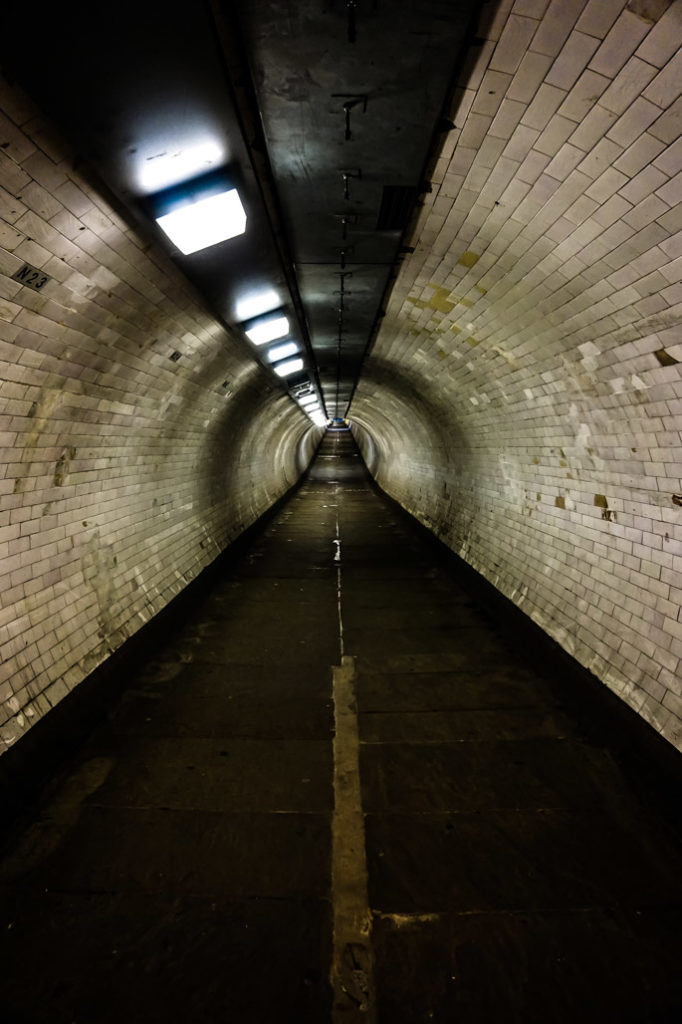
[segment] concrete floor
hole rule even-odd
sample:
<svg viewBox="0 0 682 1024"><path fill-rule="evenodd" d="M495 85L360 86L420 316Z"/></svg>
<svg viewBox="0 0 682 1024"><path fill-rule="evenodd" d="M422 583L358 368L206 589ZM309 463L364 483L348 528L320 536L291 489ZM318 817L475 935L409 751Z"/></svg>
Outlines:
<svg viewBox="0 0 682 1024"><path fill-rule="evenodd" d="M85 741L6 850L1 864L0 961L2 965L1 1018L9 1024L118 1024L136 1022L323 1024L340 1021L575 1024L579 1022L665 1022L682 1020L682 850L660 815L633 789L623 763L588 728L589 707L577 713L557 677L545 678L519 645L483 611L401 515L372 489L348 432L327 435L309 479L160 652L130 680L103 727Z"/></svg>

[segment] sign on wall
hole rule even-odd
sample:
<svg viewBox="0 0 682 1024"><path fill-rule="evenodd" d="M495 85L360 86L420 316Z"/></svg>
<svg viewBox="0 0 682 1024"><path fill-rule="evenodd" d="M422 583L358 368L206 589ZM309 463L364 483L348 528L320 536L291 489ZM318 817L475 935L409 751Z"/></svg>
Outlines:
<svg viewBox="0 0 682 1024"><path fill-rule="evenodd" d="M19 281L23 284L37 291L41 290L45 284L51 280L51 277L47 275L40 270L27 263L25 263L16 273L12 275L12 279Z"/></svg>

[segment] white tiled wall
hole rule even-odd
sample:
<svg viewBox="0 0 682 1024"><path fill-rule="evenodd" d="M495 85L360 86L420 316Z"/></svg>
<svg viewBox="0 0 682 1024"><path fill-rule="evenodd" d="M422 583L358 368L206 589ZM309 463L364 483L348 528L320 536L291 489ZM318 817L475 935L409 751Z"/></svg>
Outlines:
<svg viewBox="0 0 682 1024"><path fill-rule="evenodd" d="M25 98L0 81L0 750L12 743L170 599L299 477L319 433L256 363L244 341L232 336L213 318L168 258L122 219L110 203L73 169L73 161ZM27 260L53 278L39 293L10 278Z"/></svg>
<svg viewBox="0 0 682 1024"><path fill-rule="evenodd" d="M380 483L676 745L682 747L682 327L682 0L518 0L483 5L477 43L454 97L451 114L454 125L432 170L432 187L409 241L416 251L405 259L351 411L363 447Z"/></svg>

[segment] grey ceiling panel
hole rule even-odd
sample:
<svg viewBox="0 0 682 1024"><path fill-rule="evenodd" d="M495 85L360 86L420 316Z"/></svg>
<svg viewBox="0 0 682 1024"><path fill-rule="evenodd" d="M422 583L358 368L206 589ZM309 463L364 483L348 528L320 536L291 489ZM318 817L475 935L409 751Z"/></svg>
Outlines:
<svg viewBox="0 0 682 1024"><path fill-rule="evenodd" d="M420 178L476 3L345 2L237 0L220 6L237 22L249 61L270 160L279 195L311 339L325 393L341 396L333 411L342 416L372 332L398 251L401 235L423 182ZM340 346L337 319L340 270L353 272L345 281Z"/></svg>

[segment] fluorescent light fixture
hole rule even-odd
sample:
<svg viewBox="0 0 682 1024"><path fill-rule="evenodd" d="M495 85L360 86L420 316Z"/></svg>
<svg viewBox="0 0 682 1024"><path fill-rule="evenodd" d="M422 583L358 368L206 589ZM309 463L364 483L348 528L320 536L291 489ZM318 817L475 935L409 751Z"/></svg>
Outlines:
<svg viewBox="0 0 682 1024"><path fill-rule="evenodd" d="M305 399L300 401L301 406L305 409L308 409L314 407L319 407L319 400L315 397L311 397L313 398Z"/></svg>
<svg viewBox="0 0 682 1024"><path fill-rule="evenodd" d="M150 199L156 221L164 232L183 254L188 255L244 233L246 226L246 214L237 191L222 172L215 172L157 194Z"/></svg>
<svg viewBox="0 0 682 1024"><path fill-rule="evenodd" d="M281 377L285 377L302 370L303 368L303 360L300 358L295 358L284 361L273 367L277 375Z"/></svg>
<svg viewBox="0 0 682 1024"><path fill-rule="evenodd" d="M289 332L289 321L287 317L281 314L263 318L256 322L246 329L246 334L253 343L257 345L261 345L286 336Z"/></svg>
<svg viewBox="0 0 682 1024"><path fill-rule="evenodd" d="M281 303L279 295L273 289L268 289L255 293L251 293L237 303L236 308L236 318L241 321L252 319L279 307Z"/></svg>
<svg viewBox="0 0 682 1024"><path fill-rule="evenodd" d="M315 413L310 416L311 420L316 426L323 427L327 426L327 419L325 415L321 413Z"/></svg>
<svg viewBox="0 0 682 1024"><path fill-rule="evenodd" d="M271 348L267 353L267 359L271 362L276 362L289 356L296 354L299 350L298 344L294 342L288 342Z"/></svg>
<svg viewBox="0 0 682 1024"><path fill-rule="evenodd" d="M164 216L157 218L157 223L182 253L186 255L196 252L228 239L244 233L246 225L246 215L236 188L232 190L192 203Z"/></svg>

